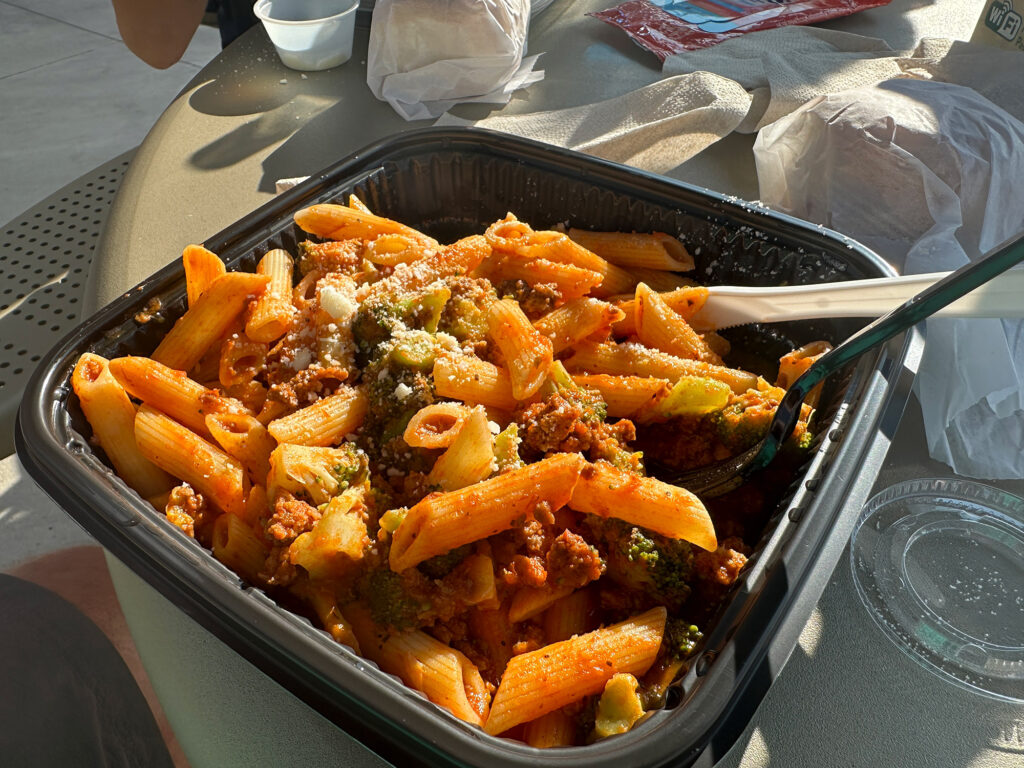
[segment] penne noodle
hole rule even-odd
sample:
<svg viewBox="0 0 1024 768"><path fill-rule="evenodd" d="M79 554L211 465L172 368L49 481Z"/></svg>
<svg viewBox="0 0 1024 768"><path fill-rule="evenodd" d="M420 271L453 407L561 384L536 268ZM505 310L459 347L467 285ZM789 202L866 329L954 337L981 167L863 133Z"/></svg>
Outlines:
<svg viewBox="0 0 1024 768"><path fill-rule="evenodd" d="M482 723L488 712L489 694L479 671L465 655L418 630L390 634L374 622L366 605L356 601L342 607L345 616L349 619L362 654L379 666L382 671L399 677L409 686L422 692L431 702L447 709L456 717L478 725Z"/></svg>
<svg viewBox="0 0 1024 768"><path fill-rule="evenodd" d="M512 411L519 402L513 393L511 376L508 370L494 365L478 358L467 356L441 355L436 358L433 369L433 375L436 392L438 396L461 400L469 404L477 404L505 411Z"/></svg>
<svg viewBox="0 0 1024 768"><path fill-rule="evenodd" d="M135 435L140 451L153 463L192 486L218 508L234 515L244 515L247 491L244 470L240 462L187 428L148 405L143 405L138 411L135 421Z"/></svg>
<svg viewBox="0 0 1024 768"><path fill-rule="evenodd" d="M148 498L162 495L174 485L173 479L144 456L137 446L135 438L135 425L136 410L122 384L112 375L106 359L87 352L79 358L72 375L72 387L96 438L120 477L143 497Z"/></svg>
<svg viewBox="0 0 1024 768"><path fill-rule="evenodd" d="M639 411L642 407L670 389L670 382L664 379L635 376L620 376L605 374L572 374L573 381L581 387L599 391L607 406L608 417L629 418Z"/></svg>
<svg viewBox="0 0 1024 768"><path fill-rule="evenodd" d="M504 281L522 280L530 285L541 284L552 284L557 287L563 301L567 301L584 296L602 282L602 275L598 272L566 263L559 263L544 259L525 260L513 257L507 257L494 262L490 267L487 277L496 285Z"/></svg>
<svg viewBox="0 0 1024 768"><path fill-rule="evenodd" d="M523 731L523 741L533 748L548 748L566 746L572 746L575 742L576 725L572 718L561 709L556 709L526 724Z"/></svg>
<svg viewBox="0 0 1024 768"><path fill-rule="evenodd" d="M567 596L573 592L573 587L522 587L515 593L509 608L509 620L515 623L533 618L546 610L557 601Z"/></svg>
<svg viewBox="0 0 1024 768"><path fill-rule="evenodd" d="M263 256L257 267L257 274L264 275L269 278L266 288L251 304L245 326L245 333L252 341L268 343L274 342L286 333L290 327L295 310L291 301L294 265L292 257L283 249L273 249Z"/></svg>
<svg viewBox="0 0 1024 768"><path fill-rule="evenodd" d="M712 522L706 509L696 496L683 488L616 468L603 460L584 467L568 504L573 510L602 517L613 517L669 537L688 541L708 551L714 551L718 545Z"/></svg>
<svg viewBox="0 0 1024 768"><path fill-rule="evenodd" d="M623 317L622 311L607 302L585 297L573 300L550 312L534 322L534 327L552 342L554 355L574 345L596 332L609 326Z"/></svg>
<svg viewBox="0 0 1024 768"><path fill-rule="evenodd" d="M675 312L684 320L688 320L698 312L704 305L709 295L708 288L701 286L687 286L670 291L659 293L660 298ZM613 325L613 334L618 337L627 337L636 334L636 300L635 296L615 303L624 313L624 317Z"/></svg>
<svg viewBox="0 0 1024 768"><path fill-rule="evenodd" d="M591 615L595 608L594 592L585 588L576 590L554 602L544 613L542 623L548 643L561 641L586 632L591 628Z"/></svg>
<svg viewBox="0 0 1024 768"><path fill-rule="evenodd" d="M576 373L632 375L665 379L675 381L684 376L695 376L716 379L729 385L733 391L739 394L757 386L757 376L748 372L699 361L680 358L633 343L600 343L584 342L575 346L573 356L564 361L568 371Z"/></svg>
<svg viewBox="0 0 1024 768"><path fill-rule="evenodd" d="M506 667L484 726L486 733L498 735L521 723L528 722L601 691L609 679L620 672L641 675L651 667L660 647L667 617L665 607L657 607L623 622L513 657Z"/></svg>
<svg viewBox="0 0 1024 768"><path fill-rule="evenodd" d="M670 308L664 300L644 283L640 283L636 289L635 319L637 336L644 345L678 357L699 360L721 366L722 361L680 315Z"/></svg>
<svg viewBox="0 0 1024 768"><path fill-rule="evenodd" d="M250 298L261 293L269 280L266 276L248 273L232 272L217 278L190 309L179 319L151 355L152 359L176 370L188 371L200 360L213 343L221 338L240 314Z"/></svg>
<svg viewBox="0 0 1024 768"><path fill-rule="evenodd" d="M221 396L214 390L205 387L189 378L184 372L172 369L148 358L133 356L118 358L110 361L110 371L131 395L174 419L205 438L210 436L205 417L212 413L245 413L245 408L238 402Z"/></svg>
<svg viewBox="0 0 1024 768"><path fill-rule="evenodd" d="M368 401L362 389L342 385L335 393L293 413L270 422L267 428L270 434L280 443L290 443L307 446L327 446L339 444L343 438L361 425L368 409Z"/></svg>
<svg viewBox="0 0 1024 768"><path fill-rule="evenodd" d="M206 415L205 420L206 429L223 450L241 462L245 468L251 481L258 483L265 481L270 468L270 455L277 446L277 442L258 419L249 414L222 413Z"/></svg>
<svg viewBox="0 0 1024 768"><path fill-rule="evenodd" d="M454 491L481 481L490 476L495 469L493 438L484 409L478 406L465 419L455 438L447 449L437 460L427 478L428 483L445 491Z"/></svg>
<svg viewBox="0 0 1024 768"><path fill-rule="evenodd" d="M403 434L403 438L409 446L433 449L446 448L452 444L467 418L473 413L473 409L459 403L447 402L440 402L423 407L411 418Z"/></svg>
<svg viewBox="0 0 1024 768"><path fill-rule="evenodd" d="M508 365L513 395L516 400L525 400L536 392L544 381L553 359L552 342L534 328L516 301L504 299L492 303L487 318L490 336L501 351Z"/></svg>
<svg viewBox="0 0 1024 768"><path fill-rule="evenodd" d="M603 298L629 291L636 285L636 278L626 271L578 244L562 232L532 232L520 244L516 245L514 251L518 256L528 259L542 259L558 263L569 264L594 272L603 276L601 282L593 287L591 293L594 297Z"/></svg>
<svg viewBox="0 0 1024 768"><path fill-rule="evenodd" d="M382 234L374 240L368 243L365 252L365 258L372 263L383 266L394 266L401 263L416 261L429 255L433 255L435 251L424 244L423 241L414 239L405 234Z"/></svg>
<svg viewBox="0 0 1024 768"><path fill-rule="evenodd" d="M670 292L680 288L694 286L695 282L690 278L684 277L676 273L639 267L630 268L630 273L635 279L637 284L642 282L648 285L652 290L660 292Z"/></svg>
<svg viewBox="0 0 1024 768"><path fill-rule="evenodd" d="M217 377L219 382L225 388L240 387L249 384L265 366L268 353L268 345L265 343L253 341L243 334L232 334L221 343Z"/></svg>
<svg viewBox="0 0 1024 768"><path fill-rule="evenodd" d="M354 193L349 196L348 206L354 210L367 214L372 213L371 209L357 196Z"/></svg>
<svg viewBox="0 0 1024 768"><path fill-rule="evenodd" d="M193 244L185 247L182 257L186 280L187 303L190 308L194 306L198 300L209 288L215 280L226 273L226 268L222 260L215 254L202 246Z"/></svg>
<svg viewBox="0 0 1024 768"><path fill-rule="evenodd" d="M301 210L293 216L297 225L306 232L331 240L342 240L354 238L365 239L372 239L385 234L401 234L423 243L437 247L437 242L412 228L400 223L374 214L337 204L317 204Z"/></svg>
<svg viewBox="0 0 1024 768"><path fill-rule="evenodd" d="M518 245L524 242L534 231L529 224L519 221L513 214L508 213L504 219L495 222L489 226L483 235L493 250L505 253L513 253Z"/></svg>
<svg viewBox="0 0 1024 768"><path fill-rule="evenodd" d="M476 666L462 653L418 630L393 635L384 643L378 663L382 670L399 677L409 686L422 692L431 702L447 709L459 719L481 726L488 712L489 692Z"/></svg>
<svg viewBox="0 0 1024 768"><path fill-rule="evenodd" d="M222 514L217 519L213 527L212 548L213 554L219 561L251 583L257 583L259 574L263 567L269 554L269 549L251 526L242 517L235 514Z"/></svg>
<svg viewBox="0 0 1024 768"><path fill-rule="evenodd" d="M326 588L310 588L308 598L324 628L336 642L347 646L357 654L361 654L361 650L352 625L342 613L338 606L332 589Z"/></svg>
<svg viewBox="0 0 1024 768"><path fill-rule="evenodd" d="M393 536L390 554L390 565L393 571L402 571L427 559L508 529L517 518L532 514L539 504L546 503L553 510L565 505L586 462L577 454L556 454L544 460L453 492L429 495L411 508Z"/></svg>
<svg viewBox="0 0 1024 768"><path fill-rule="evenodd" d="M597 232L571 228L567 235L575 242L599 255L612 263L628 269L639 268L685 272L694 270L694 262L692 257L678 239L664 233L637 233Z"/></svg>

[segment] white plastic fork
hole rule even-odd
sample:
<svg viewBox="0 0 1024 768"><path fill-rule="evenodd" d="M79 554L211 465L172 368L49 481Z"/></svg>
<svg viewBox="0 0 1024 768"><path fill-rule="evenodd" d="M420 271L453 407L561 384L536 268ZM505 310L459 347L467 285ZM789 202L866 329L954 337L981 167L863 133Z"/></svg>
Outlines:
<svg viewBox="0 0 1024 768"><path fill-rule="evenodd" d="M878 317L895 308L950 273L943 272L799 286L765 287L711 286L706 304L688 322L698 331L717 330L750 323L768 323L817 318L848 317ZM1014 270L1002 274L937 312L935 316L958 317L995 317L1024 318L1024 271Z"/></svg>

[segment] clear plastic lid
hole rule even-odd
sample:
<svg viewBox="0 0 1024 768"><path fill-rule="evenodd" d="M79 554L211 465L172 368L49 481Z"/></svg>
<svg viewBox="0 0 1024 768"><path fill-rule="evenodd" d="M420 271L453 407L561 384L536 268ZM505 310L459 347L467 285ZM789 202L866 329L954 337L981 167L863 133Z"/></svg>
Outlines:
<svg viewBox="0 0 1024 768"><path fill-rule="evenodd" d="M869 500L856 523L851 544L851 565L857 590L874 621L897 646L925 668L966 689L1005 701L1024 702L1024 499L988 486L963 479L916 479L890 487Z"/></svg>

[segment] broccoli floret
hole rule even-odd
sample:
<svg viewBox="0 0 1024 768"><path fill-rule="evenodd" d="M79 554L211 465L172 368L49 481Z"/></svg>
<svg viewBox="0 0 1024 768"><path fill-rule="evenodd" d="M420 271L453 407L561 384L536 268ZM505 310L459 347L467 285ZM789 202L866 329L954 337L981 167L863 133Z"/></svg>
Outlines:
<svg viewBox="0 0 1024 768"><path fill-rule="evenodd" d="M670 657L678 659L684 659L692 654L703 635L697 626L681 619L675 618L669 618L666 625L663 641L663 646Z"/></svg>
<svg viewBox="0 0 1024 768"><path fill-rule="evenodd" d="M377 346L386 341L399 331L418 329L433 333L437 331L441 315L451 295L450 289L442 284L435 284L421 291L402 291L386 281L381 281L361 303L352 321L353 336L358 352L365 357L373 354Z"/></svg>
<svg viewBox="0 0 1024 768"><path fill-rule="evenodd" d="M368 478L368 456L349 442L337 447L311 447L288 444L279 445L270 456L270 472L268 476L268 494L272 499L280 489L302 497L308 497L316 505L325 503L348 488L361 484Z"/></svg>
<svg viewBox="0 0 1024 768"><path fill-rule="evenodd" d="M466 277L455 277L448 280L451 296L440 316L438 328L460 340L478 343L485 343L488 336L488 326L487 315L491 305L498 297L489 281L483 279Z"/></svg>
<svg viewBox="0 0 1024 768"><path fill-rule="evenodd" d="M430 609L430 605L423 603L408 591L400 575L386 568L370 571L361 581L359 591L360 595L368 604L374 623L400 630L413 628L419 625L419 616Z"/></svg>
<svg viewBox="0 0 1024 768"><path fill-rule="evenodd" d="M691 591L690 582L693 577L693 549L688 542L663 536L612 518L603 519L590 516L586 522L600 542L599 548L606 557L608 576L622 585L648 594L654 602L662 604L672 610L678 610L687 600Z"/></svg>
<svg viewBox="0 0 1024 768"><path fill-rule="evenodd" d="M432 579L440 579L446 576L472 552L472 545L468 544L456 548L444 554L430 558L417 566L422 573Z"/></svg>

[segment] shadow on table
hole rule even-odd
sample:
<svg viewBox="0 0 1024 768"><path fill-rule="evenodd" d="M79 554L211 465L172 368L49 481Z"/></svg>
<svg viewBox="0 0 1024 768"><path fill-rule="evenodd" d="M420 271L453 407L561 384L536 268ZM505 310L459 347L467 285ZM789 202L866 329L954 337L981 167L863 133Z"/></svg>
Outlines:
<svg viewBox="0 0 1024 768"><path fill-rule="evenodd" d="M0 636L0 677L4 682L0 700L0 749L5 765L45 767L61 765L147 766L174 768L174 763L148 703L117 648L91 619L57 594L30 581L0 573L0 612L6 625ZM91 591L79 584L79 592ZM50 568L58 564L51 559Z"/></svg>

